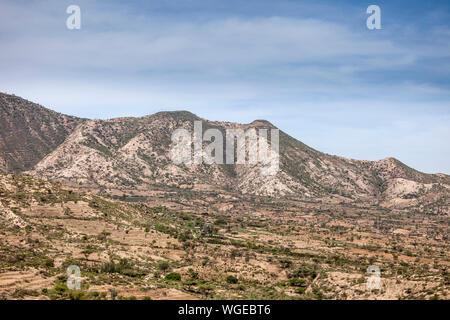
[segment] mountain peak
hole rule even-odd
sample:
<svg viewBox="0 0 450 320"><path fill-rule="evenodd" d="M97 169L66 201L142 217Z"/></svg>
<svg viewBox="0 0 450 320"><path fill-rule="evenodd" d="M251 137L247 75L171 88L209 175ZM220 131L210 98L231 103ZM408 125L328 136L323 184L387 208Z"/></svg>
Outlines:
<svg viewBox="0 0 450 320"><path fill-rule="evenodd" d="M260 127L277 128L272 123L267 120L261 119L256 119L250 123L251 126Z"/></svg>
<svg viewBox="0 0 450 320"><path fill-rule="evenodd" d="M174 111L161 111L147 117L154 117L152 116L159 117L166 117L178 120L182 120L189 121L198 120L202 119L195 114L189 111L185 110L176 110Z"/></svg>

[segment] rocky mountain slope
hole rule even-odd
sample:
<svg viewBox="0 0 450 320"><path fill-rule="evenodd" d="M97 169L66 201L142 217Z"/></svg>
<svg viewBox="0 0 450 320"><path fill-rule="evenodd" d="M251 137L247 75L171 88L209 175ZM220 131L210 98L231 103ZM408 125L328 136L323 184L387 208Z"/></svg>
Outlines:
<svg viewBox="0 0 450 320"><path fill-rule="evenodd" d="M450 183L450 176L424 174L408 167L396 159L389 158L374 162L354 160L325 154L313 149L284 133L280 129L280 169L276 175L266 176L260 174L261 165L216 165L176 165L171 161L170 152L172 146L171 135L176 128L185 128L192 132L194 120L203 120L203 129L216 128L223 132L227 129L274 128L269 122L260 120L247 124L208 121L186 111L164 112L140 118L122 118L107 120L82 120L57 114L36 105L30 105L17 98L10 97L7 105L16 113L8 112L2 122L17 124L14 120L20 112L25 120L23 126L30 129L23 134L31 143L41 137L52 136L39 152L31 147L27 149L36 163L29 173L37 177L111 192L115 190L129 190L142 195L156 188L172 188L199 191L223 191L254 195L299 198L326 197L332 196L342 200L364 200L393 201L399 204L404 202L408 205L418 201L432 192L447 200ZM17 149L11 148L15 145L10 141L9 153L24 154L22 144L16 143ZM11 131L14 126L10 125L6 132L2 132L2 136L11 136ZM33 161L23 161L21 168L30 167Z"/></svg>
<svg viewBox="0 0 450 320"><path fill-rule="evenodd" d="M52 151L65 140L68 135L73 132L76 126L83 121L75 117L63 115L45 108L41 106L18 97L11 95L0 93L0 171L11 171L18 172L30 169L46 155Z"/></svg>

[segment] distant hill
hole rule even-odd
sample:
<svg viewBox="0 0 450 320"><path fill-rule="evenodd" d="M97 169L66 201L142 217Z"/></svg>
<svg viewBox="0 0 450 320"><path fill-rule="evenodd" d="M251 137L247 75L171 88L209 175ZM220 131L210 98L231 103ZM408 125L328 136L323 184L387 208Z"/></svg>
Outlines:
<svg viewBox="0 0 450 320"><path fill-rule="evenodd" d="M178 128L193 129L193 120L203 120L203 129L216 128L222 131L232 128L275 128L269 121L258 120L248 124L240 124L205 120L187 111L163 112L140 118L121 118L106 120L85 120L59 114L17 97L1 94L2 125L0 133L2 140L0 155L4 162L3 167L10 172L29 169L29 173L40 178L105 190L137 190L143 192L157 188L174 188L198 191L225 191L251 195L296 198L316 198L332 196L344 200L362 200L393 201L397 204L405 202L417 201L431 192L448 195L450 177L446 175L434 175L421 173L392 158L388 158L378 161L362 161L328 155L313 149L286 134L280 130L280 170L275 176L264 176L260 174L261 165L176 165L171 160L169 152L171 148L171 133Z"/></svg>
<svg viewBox="0 0 450 320"><path fill-rule="evenodd" d="M63 142L83 120L75 117L63 115L13 95L0 93L0 171L9 171L18 172L30 169L42 159L46 155L52 151Z"/></svg>

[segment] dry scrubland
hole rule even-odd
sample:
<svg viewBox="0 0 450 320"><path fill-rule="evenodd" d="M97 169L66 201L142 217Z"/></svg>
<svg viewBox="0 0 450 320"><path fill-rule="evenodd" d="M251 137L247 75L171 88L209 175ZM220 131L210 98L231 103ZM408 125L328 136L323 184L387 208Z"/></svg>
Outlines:
<svg viewBox="0 0 450 320"><path fill-rule="evenodd" d="M361 201L345 202L336 197L305 201L236 195L188 191L156 191L144 197L118 195L113 199L80 189L73 189L22 175L0 174L0 298L7 299L448 299L450 294L449 255L448 244L449 216L437 207L418 210L382 207L374 203ZM68 290L66 268L74 264L82 269L82 290ZM381 269L381 290L368 291L366 270L369 265L378 265Z"/></svg>
<svg viewBox="0 0 450 320"><path fill-rule="evenodd" d="M261 176L261 165L174 165L169 155L173 145L170 137L176 128L192 130L194 120L202 121L203 129L216 129L224 133L227 129L275 128L269 121L259 120L244 124L205 120L187 111L161 112L144 117L101 120L82 119L60 114L16 96L0 93L0 173L0 189L0 298L13 299L448 299L450 290L448 237L450 210L450 176L442 174L424 174L391 157L376 161L360 161L322 153L280 131L279 173L272 176ZM371 265L380 266L382 279L380 291L366 290L367 268ZM66 269L70 264L81 267L82 290L68 290Z"/></svg>

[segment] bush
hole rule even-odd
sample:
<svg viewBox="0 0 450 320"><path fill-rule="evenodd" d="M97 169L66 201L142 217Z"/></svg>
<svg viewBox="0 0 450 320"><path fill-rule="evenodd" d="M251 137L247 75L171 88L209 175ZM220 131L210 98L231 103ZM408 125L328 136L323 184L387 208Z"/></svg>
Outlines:
<svg viewBox="0 0 450 320"><path fill-rule="evenodd" d="M306 280L302 279L294 278L289 281L290 286L297 287L306 287Z"/></svg>
<svg viewBox="0 0 450 320"><path fill-rule="evenodd" d="M231 284L235 284L238 283L238 279L235 277L231 275L228 275L226 279L227 283Z"/></svg>
<svg viewBox="0 0 450 320"><path fill-rule="evenodd" d="M198 279L198 272L195 272L191 267L188 271L190 275L191 279Z"/></svg>
<svg viewBox="0 0 450 320"><path fill-rule="evenodd" d="M72 300L82 300L86 299L86 293L81 290L69 290L69 299Z"/></svg>
<svg viewBox="0 0 450 320"><path fill-rule="evenodd" d="M166 280L173 281L181 281L181 275L179 273L173 272L168 274L167 274L165 278Z"/></svg>
<svg viewBox="0 0 450 320"><path fill-rule="evenodd" d="M219 218L213 223L216 225L220 225L218 226L222 225L226 225L227 223L227 221L223 218Z"/></svg>
<svg viewBox="0 0 450 320"><path fill-rule="evenodd" d="M52 293L61 294L65 294L68 290L67 285L64 283L58 283L60 284L56 284L52 290Z"/></svg>
<svg viewBox="0 0 450 320"><path fill-rule="evenodd" d="M288 259L281 259L279 260L281 267L286 269L291 267L292 265L292 261Z"/></svg>
<svg viewBox="0 0 450 320"><path fill-rule="evenodd" d="M45 258L43 262L44 266L47 267L54 267L54 260L50 258Z"/></svg>
<svg viewBox="0 0 450 320"><path fill-rule="evenodd" d="M318 275L316 271L310 268L306 267L302 267L297 269L290 274L289 273L289 278L306 278L315 279L317 276Z"/></svg>
<svg viewBox="0 0 450 320"><path fill-rule="evenodd" d="M299 287L297 288L296 288L295 292L298 294L304 294L306 289L305 287Z"/></svg>
<svg viewBox="0 0 450 320"><path fill-rule="evenodd" d="M214 292L214 287L210 285L205 285L207 284L198 286L198 288L199 292L206 295L210 294Z"/></svg>
<svg viewBox="0 0 450 320"><path fill-rule="evenodd" d="M61 300L61 299L65 300L69 299L72 300L83 300L88 298L86 293L82 290L69 290L66 285L65 283L57 283L53 288L52 290L48 291L49 295L52 300Z"/></svg>
<svg viewBox="0 0 450 320"><path fill-rule="evenodd" d="M108 291L110 291L110 295L112 300L115 300L118 294L116 290L113 288Z"/></svg>
<svg viewBox="0 0 450 320"><path fill-rule="evenodd" d="M158 269L162 271L162 272L166 272L169 268L170 266L168 262L169 261L162 260L158 262Z"/></svg>
<svg viewBox="0 0 450 320"><path fill-rule="evenodd" d="M119 273L126 276L133 277L137 277L142 275L142 272L134 268L133 267L129 260L125 259L121 259L118 264L113 261L107 262L102 265L101 268L101 272L106 273Z"/></svg>

